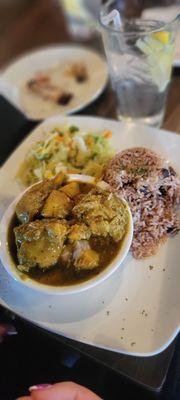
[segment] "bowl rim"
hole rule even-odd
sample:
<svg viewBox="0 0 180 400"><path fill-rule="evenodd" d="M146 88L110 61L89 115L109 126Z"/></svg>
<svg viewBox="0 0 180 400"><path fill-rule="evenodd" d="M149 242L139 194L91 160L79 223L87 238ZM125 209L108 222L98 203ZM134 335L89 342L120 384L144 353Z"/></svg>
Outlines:
<svg viewBox="0 0 180 400"><path fill-rule="evenodd" d="M122 200L126 205L128 210L129 216L129 226L126 234L123 240L122 246L120 248L117 254L113 259L102 272L86 281L72 285L62 286L53 286L40 283L34 280L27 276L24 280L21 277L21 273L23 276L23 272L19 272L16 266L8 249L8 232L9 224L15 211L16 205L25 192L29 190L33 186L34 186L40 182L37 182L27 188L23 191L13 200L4 213L0 223L0 258L2 262L3 266L9 274L15 281L20 283L25 286L42 293L53 295L65 295L79 293L89 289L103 282L115 272L122 264L130 248L132 242L133 234L133 221L131 212L128 203L123 198ZM75 181L79 181L87 183L91 183L96 185L96 182L102 182L101 180L97 181L97 179L93 177L87 175L73 174L68 174L67 182Z"/></svg>

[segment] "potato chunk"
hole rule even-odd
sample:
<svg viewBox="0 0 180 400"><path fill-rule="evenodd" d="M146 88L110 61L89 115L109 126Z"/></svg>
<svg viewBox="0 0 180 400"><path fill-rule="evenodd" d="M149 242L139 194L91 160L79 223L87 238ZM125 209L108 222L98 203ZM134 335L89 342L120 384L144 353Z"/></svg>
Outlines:
<svg viewBox="0 0 180 400"><path fill-rule="evenodd" d="M72 225L70 229L70 231L68 237L69 241L72 242L82 240L89 239L91 235L91 232L89 228L83 223L75 223L77 224Z"/></svg>
<svg viewBox="0 0 180 400"><path fill-rule="evenodd" d="M54 178L53 180L54 184L54 188L57 188L61 186L65 180L66 178L66 176L64 172L59 172Z"/></svg>
<svg viewBox="0 0 180 400"><path fill-rule="evenodd" d="M72 198L79 194L80 192L79 186L78 182L70 182L70 183L62 187L60 190L65 193L65 194L71 198Z"/></svg>
<svg viewBox="0 0 180 400"><path fill-rule="evenodd" d="M62 192L57 190L53 190L48 197L45 202L45 204L41 213L43 217L50 218L48 217L54 218L52 217L62 218L66 217L72 209L73 205L72 201Z"/></svg>
<svg viewBox="0 0 180 400"><path fill-rule="evenodd" d="M99 254L95 251L90 248L88 249L82 250L77 258L75 259L74 266L76 270L91 270L97 268L99 264Z"/></svg>

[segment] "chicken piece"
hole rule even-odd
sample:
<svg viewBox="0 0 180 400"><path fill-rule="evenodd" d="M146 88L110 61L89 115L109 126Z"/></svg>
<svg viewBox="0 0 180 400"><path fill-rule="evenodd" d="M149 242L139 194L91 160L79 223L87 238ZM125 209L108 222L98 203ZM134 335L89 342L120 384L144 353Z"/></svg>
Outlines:
<svg viewBox="0 0 180 400"><path fill-rule="evenodd" d="M114 194L110 192L95 188L91 190L88 194L84 195L82 199L73 208L72 212L75 216L77 218L88 225L91 231L94 236L100 236L105 237L109 234L115 241L121 240L126 230L128 222L129 217L127 208L125 204Z"/></svg>
<svg viewBox="0 0 180 400"><path fill-rule="evenodd" d="M97 268L99 264L99 259L100 257L98 253L90 248L84 250L82 250L77 258L75 259L74 264L75 269L79 271L82 270L91 270Z"/></svg>
<svg viewBox="0 0 180 400"><path fill-rule="evenodd" d="M120 215L122 216L117 216L112 219L109 226L109 233L110 235L113 239L116 242L120 241L123 237L126 232L127 226L127 224L126 215Z"/></svg>
<svg viewBox="0 0 180 400"><path fill-rule="evenodd" d="M91 220L92 212L94 217L102 217L107 218L107 216L102 208L101 201L101 196L95 195L90 192L86 195L83 195L73 209L73 214L79 219L85 222L89 222L90 218Z"/></svg>
<svg viewBox="0 0 180 400"><path fill-rule="evenodd" d="M88 241L84 240L81 240L74 243L69 243L65 245L63 249L60 257L60 261L65 267L69 268L70 266L73 267L74 261L78 258L82 251L83 251L90 248Z"/></svg>
<svg viewBox="0 0 180 400"><path fill-rule="evenodd" d="M80 253L85 250L90 248L89 242L86 240L81 240L76 242L75 242L73 246L73 260L74 260L79 257Z"/></svg>
<svg viewBox="0 0 180 400"><path fill-rule="evenodd" d="M66 246L65 244L61 253L60 259L60 263L65 267L68 268L72 265L73 261L74 244L66 244Z"/></svg>
<svg viewBox="0 0 180 400"><path fill-rule="evenodd" d="M88 194L84 195L82 199L73 209L73 214L77 217L88 223L93 219L91 218L102 218L108 220L109 220L115 216L116 216L120 200L113 194L107 191L104 191L99 188L93 188ZM114 203L112 208L112 205L111 196L115 197L114 198Z"/></svg>
<svg viewBox="0 0 180 400"><path fill-rule="evenodd" d="M61 254L63 247L64 242L68 233L68 226L66 221L51 220L47 220L38 220L19 226L14 229L15 237L17 248L17 255L19 263L18 268L19 270L28 272L31 268L38 267L41 269L46 269L51 267L57 263Z"/></svg>
<svg viewBox="0 0 180 400"><path fill-rule="evenodd" d="M78 182L70 182L70 183L64 186L60 189L62 191L68 196L71 198L72 198L80 193L79 185Z"/></svg>
<svg viewBox="0 0 180 400"><path fill-rule="evenodd" d="M110 229L110 225L108 221L101 218L96 218L98 219L93 219L93 220L89 222L89 227L91 231L94 236L98 236L107 237L107 236L109 233Z"/></svg>
<svg viewBox="0 0 180 400"><path fill-rule="evenodd" d="M51 217L63 218L67 216L71 210L73 206L73 204L71 200L62 192L58 190L52 190L52 191L46 200L43 208L41 213L43 217L49 218L49 217L53 218Z"/></svg>
<svg viewBox="0 0 180 400"><path fill-rule="evenodd" d="M77 223L73 225L72 225L70 229L70 231L68 235L68 238L70 242L73 242L85 239L89 239L91 235L91 231L90 231L89 227L88 227L83 223Z"/></svg>
<svg viewBox="0 0 180 400"><path fill-rule="evenodd" d="M51 83L50 78L48 75L41 75L29 80L27 83L27 88L37 95L45 99L46 100L50 100L57 101L57 100L59 97L59 92L60 92L59 88L58 88Z"/></svg>
<svg viewBox="0 0 180 400"><path fill-rule="evenodd" d="M91 249L89 244L87 240L81 240L72 244L68 244L64 246L63 250L60 257L60 262L67 268L71 267L75 269L76 270L90 270L94 268L97 268L99 263L99 256L97 252Z"/></svg>
<svg viewBox="0 0 180 400"><path fill-rule="evenodd" d="M25 193L20 200L16 206L16 213L18 220L22 223L26 223L30 221L39 214L44 204L44 202L47 197L52 189L54 184L53 180L45 180L35 185L25 192Z"/></svg>

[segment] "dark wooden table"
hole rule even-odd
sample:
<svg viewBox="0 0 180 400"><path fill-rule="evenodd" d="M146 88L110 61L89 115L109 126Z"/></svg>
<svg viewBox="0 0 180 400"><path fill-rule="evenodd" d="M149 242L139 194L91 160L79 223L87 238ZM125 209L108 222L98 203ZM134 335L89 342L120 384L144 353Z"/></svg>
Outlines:
<svg viewBox="0 0 180 400"><path fill-rule="evenodd" d="M24 52L37 47L51 44L68 42L72 41L66 28L65 19L59 6L57 1L51 0L36 0L34 1L20 0L17 7L13 7L10 12L6 5L0 12L0 67L4 66L8 63L15 57ZM170 345L164 352L156 356L142 358L123 355L85 345L65 338L54 335L56 339L84 354L89 356L106 366L119 373L150 389L158 391L161 388L166 376L171 360L175 346L175 342ZM169 93L167 108L163 128L176 132L180 132L180 78L179 71L174 71L171 87ZM101 97L92 105L84 110L82 114L89 114L109 118L116 118L116 108L114 96L109 85ZM90 41L83 44L103 51L101 40L98 36Z"/></svg>
<svg viewBox="0 0 180 400"><path fill-rule="evenodd" d="M26 51L39 47L56 43L60 44L66 42L71 42L72 40L68 33L64 16L59 5L61 0L13 0L19 6L14 6L9 9L7 5L0 8L0 69L12 59ZM177 70L173 77L168 99L166 114L162 128L176 132L180 132L180 75ZM116 118L115 100L110 88L108 88L98 101L93 105L85 109L83 113L86 114L97 115L103 117ZM100 37L96 37L92 40L82 43L86 45L98 49L103 52L102 42ZM145 1L139 0L140 6L137 8L138 14L143 4L158 3L158 1ZM137 7L138 1L128 0L129 4L134 4L133 12L136 16L136 11L135 4ZM160 5L164 1L159 1ZM171 3L166 0L165 3Z"/></svg>

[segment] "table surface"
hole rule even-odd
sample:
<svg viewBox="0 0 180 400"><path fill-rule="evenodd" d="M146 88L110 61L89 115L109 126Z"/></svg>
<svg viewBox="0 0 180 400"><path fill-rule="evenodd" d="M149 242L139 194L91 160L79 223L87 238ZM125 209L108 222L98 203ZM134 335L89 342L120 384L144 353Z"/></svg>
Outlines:
<svg viewBox="0 0 180 400"><path fill-rule="evenodd" d="M10 14L7 6L3 7L0 13L0 68L2 68L14 58L25 51L42 46L57 43L59 44L72 41L66 28L65 19L57 1L51 0L39 0L33 1L21 0L18 7L13 7ZM61 340L67 345L95 359L101 363L139 383L153 390L159 390L164 382L173 353L175 342L167 349L162 353L154 357L142 358L123 355L96 348L63 338L59 338L55 335L57 340ZM180 133L180 75L178 70L174 70L172 82L169 92L166 114L162 128ZM84 110L81 114L97 115L102 117L111 118L116 118L116 107L114 95L109 85L104 93L95 103ZM103 51L101 39L96 37L90 41L82 43L83 44Z"/></svg>

